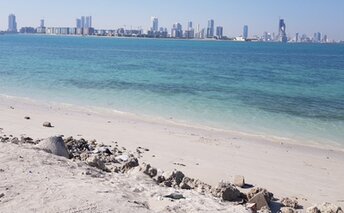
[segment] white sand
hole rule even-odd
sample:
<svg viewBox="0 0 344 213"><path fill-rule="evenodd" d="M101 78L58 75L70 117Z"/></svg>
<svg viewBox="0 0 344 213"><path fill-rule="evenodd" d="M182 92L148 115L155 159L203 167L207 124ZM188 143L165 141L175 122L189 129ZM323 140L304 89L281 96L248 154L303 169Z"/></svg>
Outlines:
<svg viewBox="0 0 344 213"><path fill-rule="evenodd" d="M3 134L12 134L16 136L23 134L36 138L42 138L57 135L74 136L78 138L95 139L106 144L110 144L116 141L122 146L134 150L139 146L145 147L151 150L144 155L144 160L159 168L166 170L178 169L185 172L187 176L198 178L207 183L215 185L221 180L227 180L232 181L235 175L244 175L248 183L266 188L275 194L278 199L286 196L299 198L305 207L315 203L330 202L344 207L344 152L340 147L298 145L274 139L247 135L202 127L190 126L160 119L151 119L99 109L53 104L45 104L22 99L0 96L0 128L3 128ZM54 128L49 129L42 126L44 121L51 121ZM30 116L32 120L25 120L23 116ZM179 166L174 163L186 164L186 166Z"/></svg>

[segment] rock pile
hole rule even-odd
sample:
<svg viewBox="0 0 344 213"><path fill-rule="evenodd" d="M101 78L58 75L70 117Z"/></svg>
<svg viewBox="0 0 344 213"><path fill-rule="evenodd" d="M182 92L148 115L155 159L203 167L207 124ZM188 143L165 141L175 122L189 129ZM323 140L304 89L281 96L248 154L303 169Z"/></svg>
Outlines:
<svg viewBox="0 0 344 213"><path fill-rule="evenodd" d="M315 205L307 209L307 213L343 213L343 210L339 207L333 204L329 203L324 203L320 205Z"/></svg>

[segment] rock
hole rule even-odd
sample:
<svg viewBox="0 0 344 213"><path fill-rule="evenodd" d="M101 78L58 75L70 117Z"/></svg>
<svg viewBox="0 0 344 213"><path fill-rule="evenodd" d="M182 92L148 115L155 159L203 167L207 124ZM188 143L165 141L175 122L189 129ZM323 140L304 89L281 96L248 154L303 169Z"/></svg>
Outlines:
<svg viewBox="0 0 344 213"><path fill-rule="evenodd" d="M288 207L282 207L280 210L281 213L296 213L296 210L294 208Z"/></svg>
<svg viewBox="0 0 344 213"><path fill-rule="evenodd" d="M270 211L269 207L262 207L259 211L259 213L271 213L271 209Z"/></svg>
<svg viewBox="0 0 344 213"><path fill-rule="evenodd" d="M90 166L95 167L104 171L108 171L108 170L105 165L103 161L100 159L99 158L97 155L91 155L91 157L90 155L88 159L87 157L86 163Z"/></svg>
<svg viewBox="0 0 344 213"><path fill-rule="evenodd" d="M245 185L245 180L243 176L235 176L234 179L234 185L238 187L244 187Z"/></svg>
<svg viewBox="0 0 344 213"><path fill-rule="evenodd" d="M129 159L121 169L121 172L127 172L132 169L138 166L139 166L139 162L137 158L132 157L130 158Z"/></svg>
<svg viewBox="0 0 344 213"><path fill-rule="evenodd" d="M247 196L248 200L252 199L255 195L261 192L263 192L265 198L268 203L273 199L273 194L265 189L263 188L256 187L258 188L254 188L250 190L247 194Z"/></svg>
<svg viewBox="0 0 344 213"><path fill-rule="evenodd" d="M222 182L220 182L218 186L214 189L213 188L212 193L215 197L222 198L222 200L227 201L238 201L242 200L242 196L240 192L235 186L230 183Z"/></svg>
<svg viewBox="0 0 344 213"><path fill-rule="evenodd" d="M156 176L157 174L157 169L150 166L152 165L149 164L147 165L146 166L146 167L144 171L144 175L145 174L152 178Z"/></svg>
<svg viewBox="0 0 344 213"><path fill-rule="evenodd" d="M52 126L53 125L49 122L44 122L43 125L43 127L51 128Z"/></svg>
<svg viewBox="0 0 344 213"><path fill-rule="evenodd" d="M29 116L25 116L24 119L29 120L30 120L30 117Z"/></svg>
<svg viewBox="0 0 344 213"><path fill-rule="evenodd" d="M251 213L256 213L257 211L257 205L254 203L247 203L246 206L247 209L250 210Z"/></svg>
<svg viewBox="0 0 344 213"><path fill-rule="evenodd" d="M248 203L255 203L257 206L257 210L261 210L264 206L265 207L269 208L268 203L265 197L263 192L259 192L259 193L255 195L255 196L250 199L249 199Z"/></svg>
<svg viewBox="0 0 344 213"><path fill-rule="evenodd" d="M174 199L174 200L185 199L185 198L182 194L178 193L172 193L163 197Z"/></svg>
<svg viewBox="0 0 344 213"><path fill-rule="evenodd" d="M289 198L285 197L287 198L283 198L281 201L281 202L284 207L288 207L296 209L299 207L298 202L296 199Z"/></svg>
<svg viewBox="0 0 344 213"><path fill-rule="evenodd" d="M58 137L54 136L56 137L51 137L44 140L37 145L35 146L38 148L43 150L47 152L55 155L64 157L69 158L69 154L65 146L65 144L62 138L63 137Z"/></svg>
<svg viewBox="0 0 344 213"><path fill-rule="evenodd" d="M117 161L126 162L129 160L129 156L127 155L122 155L118 156L115 158Z"/></svg>
<svg viewBox="0 0 344 213"><path fill-rule="evenodd" d="M4 193L0 193L0 198L4 197L6 195Z"/></svg>
<svg viewBox="0 0 344 213"><path fill-rule="evenodd" d="M339 207L333 204L329 203L324 203L320 205L317 205L310 207L307 209L307 213L343 213L343 210Z"/></svg>
<svg viewBox="0 0 344 213"><path fill-rule="evenodd" d="M175 185L179 185L182 181L185 176L181 171L174 171L171 176L171 179L177 184Z"/></svg>

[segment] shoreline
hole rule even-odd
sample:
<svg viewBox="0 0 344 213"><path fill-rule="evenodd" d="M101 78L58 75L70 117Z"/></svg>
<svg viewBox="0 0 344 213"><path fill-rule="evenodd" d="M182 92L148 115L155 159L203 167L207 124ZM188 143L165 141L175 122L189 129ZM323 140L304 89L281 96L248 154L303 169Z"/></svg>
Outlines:
<svg viewBox="0 0 344 213"><path fill-rule="evenodd" d="M139 146L148 147L151 151L151 155L143 157L143 161L168 171L178 168L189 176L195 177L214 186L221 180L232 180L235 175L243 175L249 184L266 188L280 198L285 197L297 197L301 200L301 204L306 208L316 203L330 202L343 207L344 192L338 189L344 188L344 183L340 180L344 175L344 170L342 166L344 162L343 149L325 146L319 147L284 142L272 141L262 137L254 137L212 128L182 124L175 121L152 118L148 118L126 113L111 111L99 111L94 108L65 104L47 103L14 97L7 97L0 94L0 122L1 134L26 135L37 139L58 135L72 136L78 138L95 139L107 145L113 145L115 141L133 151ZM50 121L54 127L49 129L42 127L42 122ZM25 120L24 116L30 116L31 120Z"/></svg>
<svg viewBox="0 0 344 213"><path fill-rule="evenodd" d="M259 141L269 142L277 144L283 143L302 147L307 148L311 148L320 149L324 150L331 149L339 151L344 152L344 144L340 144L336 142L324 143L307 140L307 142L300 138L290 138L281 136L273 135L262 134L252 133L237 130L225 129L217 127L205 125L199 123L172 118L168 118L163 116L155 116L144 114L139 114L131 112L122 111L110 108L103 107L99 106L93 106L89 105L81 106L77 104L67 103L58 103L54 101L49 101L39 100L28 97L24 97L2 94L0 94L0 100L3 99L13 100L22 103L26 103L31 104L37 106L42 106L42 105L46 107L50 106L61 107L65 108L69 110L83 112L87 113L89 112L102 115L109 116L124 116L135 120L139 120L143 122L153 122L162 125L170 125L207 131L215 131L221 133L229 134L240 137L243 137L247 139Z"/></svg>

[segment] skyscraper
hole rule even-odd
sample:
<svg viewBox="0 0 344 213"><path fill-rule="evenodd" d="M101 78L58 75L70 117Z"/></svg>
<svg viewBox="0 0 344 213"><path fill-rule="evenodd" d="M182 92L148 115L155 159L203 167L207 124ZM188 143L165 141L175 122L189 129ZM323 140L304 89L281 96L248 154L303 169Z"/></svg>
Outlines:
<svg viewBox="0 0 344 213"><path fill-rule="evenodd" d="M193 23L194 22L190 21L188 23L188 30L193 29Z"/></svg>
<svg viewBox="0 0 344 213"><path fill-rule="evenodd" d="M160 31L159 30L159 23L157 22L159 22L157 17L151 17L151 31L156 32Z"/></svg>
<svg viewBox="0 0 344 213"><path fill-rule="evenodd" d="M79 19L76 19L76 26L78 29L82 28L82 26L81 19L77 18Z"/></svg>
<svg viewBox="0 0 344 213"><path fill-rule="evenodd" d="M84 28L92 28L92 16L86 16L86 20Z"/></svg>
<svg viewBox="0 0 344 213"><path fill-rule="evenodd" d="M175 23L177 24L174 24L172 29L171 36L171 37L176 38L181 38L183 37L183 33L182 26L180 23Z"/></svg>
<svg viewBox="0 0 344 213"><path fill-rule="evenodd" d="M243 30L243 38L246 40L248 37L248 25L244 25Z"/></svg>
<svg viewBox="0 0 344 213"><path fill-rule="evenodd" d="M286 31L286 25L284 21L284 19L280 19L279 22L279 31L278 38L280 42L286 43L288 39L287 40Z"/></svg>
<svg viewBox="0 0 344 213"><path fill-rule="evenodd" d="M44 19L41 19L40 22L40 27L43 28L45 27Z"/></svg>
<svg viewBox="0 0 344 213"><path fill-rule="evenodd" d="M17 27L16 16L14 14L10 14L8 18L8 32L15 33L17 32Z"/></svg>
<svg viewBox="0 0 344 213"><path fill-rule="evenodd" d="M217 38L222 38L223 36L223 27L222 26L218 26L216 29L216 34Z"/></svg>
<svg viewBox="0 0 344 213"><path fill-rule="evenodd" d="M214 20L212 19L208 21L207 36L207 38L213 38L214 36L214 32L215 31L214 27L215 29L214 24Z"/></svg>
<svg viewBox="0 0 344 213"><path fill-rule="evenodd" d="M85 17L83 15L81 18L81 28L85 28Z"/></svg>

